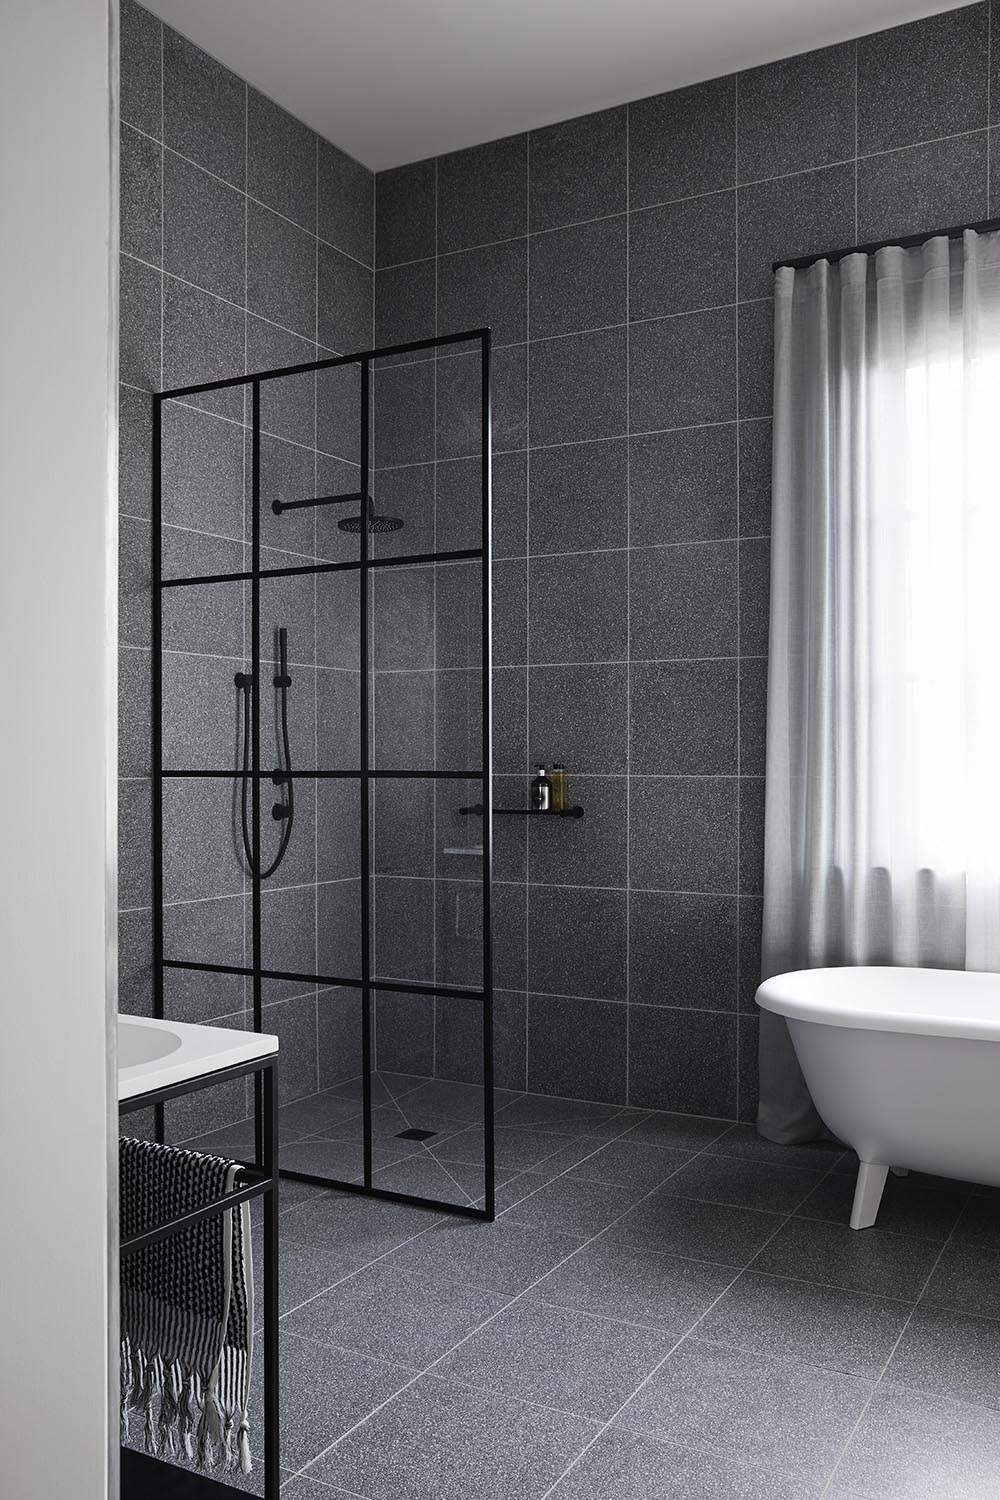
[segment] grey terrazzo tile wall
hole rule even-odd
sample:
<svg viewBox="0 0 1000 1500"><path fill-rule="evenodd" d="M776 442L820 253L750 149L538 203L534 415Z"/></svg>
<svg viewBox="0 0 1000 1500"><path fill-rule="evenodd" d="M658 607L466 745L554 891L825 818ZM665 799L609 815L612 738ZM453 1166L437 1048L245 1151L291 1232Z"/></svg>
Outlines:
<svg viewBox="0 0 1000 1500"><path fill-rule="evenodd" d="M324 357L371 344L374 176L130 0L123 0L121 18L121 215L120 972L122 1009L147 1012L151 1003L150 764L150 438L149 391ZM247 430L241 393L207 395L164 412L168 564L178 571L228 571L243 566ZM233 833L233 783L205 781L170 785L165 820L166 942L181 956L242 964L247 945L243 864ZM232 673L244 665L246 634L242 585L173 593L165 619L165 759L197 768L233 766L239 725ZM357 489L356 434L344 429L334 379L310 379L267 391L263 398L262 482L265 504L265 563L311 560L346 542L310 512L275 519L266 502L315 491ZM263 926L266 960L313 969L317 947L329 959L341 928L335 914L356 905L357 870L344 863L343 849L357 850L357 810L305 781L297 789L296 833L284 866L268 887ZM352 675L336 625L344 600L309 578L307 587L264 585L262 620L289 626L291 735L299 766L321 762L328 738L357 738L346 705L357 700L356 654ZM314 1093L357 1071L356 1036L346 996L301 985L271 983L265 991L265 1025L281 1035L283 1098ZM175 1018L243 1025L247 1002L239 977L177 975L167 987L166 1008ZM245 1112L241 1086L232 1096L183 1110L171 1124L176 1136L189 1135Z"/></svg>
<svg viewBox="0 0 1000 1500"><path fill-rule="evenodd" d="M497 800L522 799L532 761L565 760L582 823L497 820L498 1082L505 1086L727 1117L753 1115L756 1091L755 989L759 968L769 543L772 260L983 219L1000 211L1000 7L975 3L930 19L533 132L385 172L376 177L376 338L379 343L490 323L495 337L495 675ZM441 1023L433 1040L438 1073L461 1077L469 1053ZM437 453L439 510L447 466Z"/></svg>

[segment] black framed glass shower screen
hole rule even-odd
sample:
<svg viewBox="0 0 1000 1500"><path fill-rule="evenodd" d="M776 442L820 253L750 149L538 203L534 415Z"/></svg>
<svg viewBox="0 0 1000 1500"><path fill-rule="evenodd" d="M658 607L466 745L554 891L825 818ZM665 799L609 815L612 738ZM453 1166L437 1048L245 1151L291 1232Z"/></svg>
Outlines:
<svg viewBox="0 0 1000 1500"><path fill-rule="evenodd" d="M178 388L154 395L152 419L152 915L154 1015L278 1031L289 1107L283 1111L282 1176L492 1220L494 1214L492 937L491 468L490 334L483 329ZM485 810L475 822L459 810L475 803Z"/></svg>

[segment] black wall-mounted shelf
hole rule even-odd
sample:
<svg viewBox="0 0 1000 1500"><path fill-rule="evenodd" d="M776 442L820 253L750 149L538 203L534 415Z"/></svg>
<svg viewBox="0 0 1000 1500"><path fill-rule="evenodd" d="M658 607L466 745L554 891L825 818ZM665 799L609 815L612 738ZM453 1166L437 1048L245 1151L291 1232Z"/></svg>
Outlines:
<svg viewBox="0 0 1000 1500"><path fill-rule="evenodd" d="M507 808L497 807L493 809L494 815L504 816L509 815L519 816L519 815L549 818L567 818L578 819L584 816L583 806L575 805L561 811L543 810L531 808ZM459 814L464 815L482 816L484 809L482 803L459 808Z"/></svg>

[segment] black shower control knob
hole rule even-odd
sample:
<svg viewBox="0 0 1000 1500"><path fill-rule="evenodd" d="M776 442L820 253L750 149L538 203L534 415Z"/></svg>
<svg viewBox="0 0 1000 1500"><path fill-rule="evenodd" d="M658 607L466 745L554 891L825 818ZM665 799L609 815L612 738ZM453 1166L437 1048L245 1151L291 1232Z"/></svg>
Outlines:
<svg viewBox="0 0 1000 1500"><path fill-rule="evenodd" d="M290 815L290 809L285 805L281 803L275 803L272 808L272 818L276 821L285 821Z"/></svg>
<svg viewBox="0 0 1000 1500"><path fill-rule="evenodd" d="M287 688L291 686L292 678L287 674L279 674L274 676L274 686L278 688Z"/></svg>
<svg viewBox="0 0 1000 1500"><path fill-rule="evenodd" d="M252 685L252 675L247 673L237 672L234 676L234 682L237 687L241 689L249 689Z"/></svg>

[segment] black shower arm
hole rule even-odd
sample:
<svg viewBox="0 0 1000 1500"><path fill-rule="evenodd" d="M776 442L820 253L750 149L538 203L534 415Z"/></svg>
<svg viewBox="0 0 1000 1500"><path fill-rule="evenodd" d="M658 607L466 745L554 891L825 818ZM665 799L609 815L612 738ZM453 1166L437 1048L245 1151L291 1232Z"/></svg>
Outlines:
<svg viewBox="0 0 1000 1500"><path fill-rule="evenodd" d="M361 491L350 493L317 497L293 501L282 501L277 499L272 502L271 509L275 515L280 515L287 511L337 504L357 504L363 499ZM371 496L367 498L371 505Z"/></svg>

